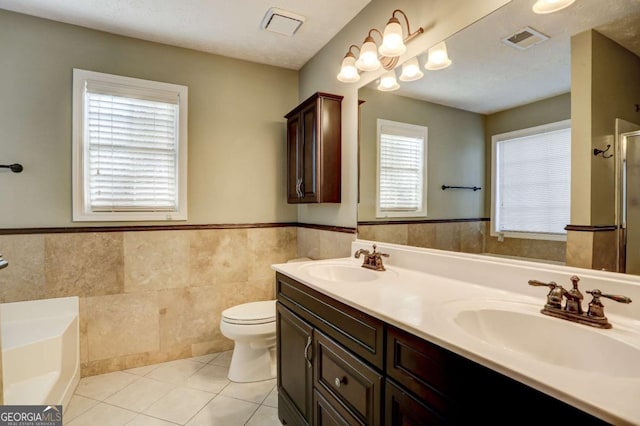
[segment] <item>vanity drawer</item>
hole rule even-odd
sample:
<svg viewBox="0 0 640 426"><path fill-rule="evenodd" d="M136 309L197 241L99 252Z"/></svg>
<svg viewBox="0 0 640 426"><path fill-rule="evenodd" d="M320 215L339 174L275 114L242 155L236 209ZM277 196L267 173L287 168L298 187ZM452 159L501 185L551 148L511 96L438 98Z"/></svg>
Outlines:
<svg viewBox="0 0 640 426"><path fill-rule="evenodd" d="M315 387L327 398L337 400L365 424L372 425L377 425L381 423L381 402L383 381L382 376L373 369L355 357L322 333L314 333Z"/></svg>
<svg viewBox="0 0 640 426"><path fill-rule="evenodd" d="M383 369L384 346L384 323L381 321L318 292L282 274L276 273L277 287L277 297L279 301L301 317L346 348L381 370Z"/></svg>

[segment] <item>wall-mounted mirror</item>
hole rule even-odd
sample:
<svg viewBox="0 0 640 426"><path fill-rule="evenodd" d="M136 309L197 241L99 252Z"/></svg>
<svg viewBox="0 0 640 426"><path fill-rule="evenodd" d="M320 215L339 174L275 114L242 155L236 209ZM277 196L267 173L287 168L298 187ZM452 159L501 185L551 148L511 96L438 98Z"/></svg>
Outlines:
<svg viewBox="0 0 640 426"><path fill-rule="evenodd" d="M532 12L533 0L515 0L444 41L453 65L439 71L424 71L424 78L410 82L398 81L400 89L390 92L379 91L377 80L360 89L360 174L358 216L358 238L448 250L516 257L565 264L567 252L567 236L554 234L555 230L520 234L498 232L492 216L492 204L501 212L501 221L507 216L507 201L495 202L500 183L496 169L526 157L525 151L511 150L511 155L494 153L507 151L505 141L523 140L533 131L553 137L565 127L570 141L572 123L572 73L572 36L597 33L591 37L607 49L613 46L632 56L640 68L640 2L636 0L578 0L568 8L555 13L542 15ZM571 170L552 175L565 160L571 168L570 142L566 151L550 144L553 154L537 160L545 166L532 173L515 173L519 178L534 175L548 180L538 180L539 186L566 180L554 193L567 207L558 220L570 225L569 208L579 208L571 204ZM547 207L547 198L514 213L527 225L556 207ZM585 161L607 161L593 167L606 175L613 194L617 157ZM640 112L630 110L616 116L626 131L640 130ZM640 105L640 73L630 82L622 82ZM615 195L607 195L601 202L610 204L604 225L614 225L617 219L613 216ZM511 192L530 200L536 197L526 191L527 180L523 178ZM614 130L607 134L593 137L615 146ZM585 61L580 77L590 72L591 62ZM615 263L616 249L614 244L607 256L614 257L607 265ZM427 59L426 52L417 57L422 67ZM386 192L389 179L399 185ZM401 147L395 154L389 154L388 146ZM413 173L424 164L424 176ZM591 258L597 255L592 245L589 249ZM622 65L614 63L605 63L612 69ZM402 74L399 66L396 75Z"/></svg>

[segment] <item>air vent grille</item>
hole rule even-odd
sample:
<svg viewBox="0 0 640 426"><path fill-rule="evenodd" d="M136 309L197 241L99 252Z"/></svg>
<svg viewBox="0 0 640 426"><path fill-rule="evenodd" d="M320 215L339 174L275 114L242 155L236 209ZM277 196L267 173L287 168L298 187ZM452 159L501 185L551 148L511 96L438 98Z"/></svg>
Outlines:
<svg viewBox="0 0 640 426"><path fill-rule="evenodd" d="M502 42L507 45L515 48L521 50L525 50L533 46L541 43L549 39L549 37L535 30L530 27L525 27L517 32L506 37L502 39Z"/></svg>
<svg viewBox="0 0 640 426"><path fill-rule="evenodd" d="M261 28L265 30L291 37L296 33L305 20L305 17L277 8L271 8L266 14L262 21Z"/></svg>

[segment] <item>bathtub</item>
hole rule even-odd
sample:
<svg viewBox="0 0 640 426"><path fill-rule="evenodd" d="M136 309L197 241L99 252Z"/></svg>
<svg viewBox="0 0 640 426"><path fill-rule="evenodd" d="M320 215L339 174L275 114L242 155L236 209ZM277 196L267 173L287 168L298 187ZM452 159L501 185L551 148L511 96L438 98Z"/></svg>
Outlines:
<svg viewBox="0 0 640 426"><path fill-rule="evenodd" d="M61 298L0 304L0 321L1 329L4 403L11 405L67 405L80 379L79 356L79 340L78 297Z"/></svg>

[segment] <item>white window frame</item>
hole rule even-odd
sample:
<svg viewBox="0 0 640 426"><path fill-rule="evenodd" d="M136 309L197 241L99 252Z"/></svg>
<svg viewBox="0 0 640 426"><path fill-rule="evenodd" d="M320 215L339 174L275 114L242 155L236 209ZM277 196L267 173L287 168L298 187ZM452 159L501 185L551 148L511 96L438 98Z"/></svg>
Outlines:
<svg viewBox="0 0 640 426"><path fill-rule="evenodd" d="M72 182L73 221L182 221L187 220L187 126L188 92L187 86L172 84L77 69L73 69L73 76ZM124 96L142 99L157 100L153 97L164 99L175 96L178 103L178 140L176 165L177 171L177 209L173 211L129 211L97 212L91 211L88 201L88 186L87 181L88 173L87 148L85 142L85 89L88 82L92 82L108 85L116 90Z"/></svg>
<svg viewBox="0 0 640 426"><path fill-rule="evenodd" d="M377 119L377 136L376 145L377 149L376 186L376 218L400 218L427 217L427 169L428 147L428 127L382 119ZM400 132L404 131L417 134L423 136L422 185L421 191L422 195L422 200L421 207L416 210L383 210L380 206L380 178L381 174L380 153L381 136L383 127L398 128Z"/></svg>
<svg viewBox="0 0 640 426"><path fill-rule="evenodd" d="M497 188L497 144L501 141L561 130L567 129L571 129L571 119L561 121L495 135L492 136L491 182L491 223L490 236L497 237L500 241L504 238L514 238L557 241L566 241L566 232L562 234L523 232L516 232L512 231L506 232L497 230L497 204L498 199Z"/></svg>

